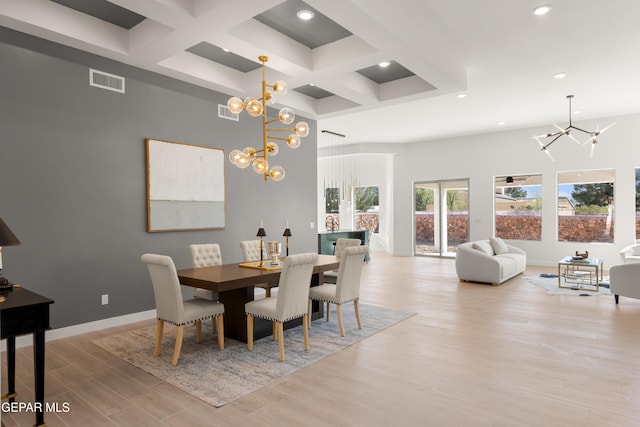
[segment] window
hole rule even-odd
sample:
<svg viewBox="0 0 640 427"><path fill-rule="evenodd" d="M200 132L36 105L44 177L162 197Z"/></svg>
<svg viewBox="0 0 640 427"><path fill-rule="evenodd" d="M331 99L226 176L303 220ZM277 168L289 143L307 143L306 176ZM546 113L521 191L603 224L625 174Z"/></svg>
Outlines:
<svg viewBox="0 0 640 427"><path fill-rule="evenodd" d="M366 187L358 187L354 188L355 218L355 230L363 230L368 229L372 233L379 233L379 190L377 186L368 186Z"/></svg>
<svg viewBox="0 0 640 427"><path fill-rule="evenodd" d="M614 243L614 170L596 170L592 171L558 172L558 241L579 242L591 242Z"/></svg>
<svg viewBox="0 0 640 427"><path fill-rule="evenodd" d="M495 178L495 236L505 239L540 241L542 236L542 223L541 219L542 205L542 175L520 175L518 176L503 176Z"/></svg>
<svg viewBox="0 0 640 427"><path fill-rule="evenodd" d="M325 188L325 226L326 230L332 230L339 229L339 217L340 195L340 188Z"/></svg>

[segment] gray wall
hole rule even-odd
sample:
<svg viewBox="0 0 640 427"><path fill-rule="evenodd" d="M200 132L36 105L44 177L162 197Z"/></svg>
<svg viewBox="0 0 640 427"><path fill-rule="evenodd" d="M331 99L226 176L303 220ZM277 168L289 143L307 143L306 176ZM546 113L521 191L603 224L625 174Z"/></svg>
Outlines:
<svg viewBox="0 0 640 427"><path fill-rule="evenodd" d="M291 252L317 251L316 229L311 229L309 224L316 221L316 122L309 120L311 131L297 151L282 145L276 160L287 170L283 182L267 182L250 170L240 170L226 161L226 226L224 230L146 233L146 196L144 139L147 137L225 149L225 156L233 149L261 145L260 121L243 113L239 122L217 118L217 105L226 103L228 96L12 31L0 28L0 214L23 244L3 249L4 275L12 281L55 300L51 315L52 327L57 328L153 309L155 305L148 275L140 260L141 253L150 252L171 255L178 268L189 267L188 244L216 242L221 245L224 262L242 261L238 241L253 239L262 219L269 239L284 241L282 234L287 219L294 236L290 240ZM126 95L89 86L89 67L126 77ZM100 305L101 294L109 294L109 305Z"/></svg>

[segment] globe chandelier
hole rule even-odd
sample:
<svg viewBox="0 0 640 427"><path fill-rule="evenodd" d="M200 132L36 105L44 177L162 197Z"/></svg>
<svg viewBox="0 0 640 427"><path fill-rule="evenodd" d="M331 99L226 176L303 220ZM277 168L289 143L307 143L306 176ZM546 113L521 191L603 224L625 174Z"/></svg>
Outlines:
<svg viewBox="0 0 640 427"><path fill-rule="evenodd" d="M262 66L262 94L261 98L248 97L243 100L238 97L233 97L228 100L227 106L232 113L240 113L244 108L251 117L262 117L263 123L263 144L262 149L256 149L252 147L247 147L242 150L233 150L229 155L230 162L239 168L243 169L251 165L254 171L259 174L263 174L265 182L270 178L275 181L281 181L285 175L285 170L279 165L269 167L269 159L278 153L279 147L274 140L285 141L289 147L295 149L300 146L301 138L307 136L309 132L309 125L303 121L298 122L294 127L277 128L268 126L278 122L287 125L291 124L295 119L294 111L287 107L281 109L276 118L271 119L267 118L267 107L273 105L275 101L275 94L284 95L287 90L286 82L278 81L272 85L265 83L265 65L268 60L268 56L259 56ZM271 132L293 132L286 137L276 136Z"/></svg>

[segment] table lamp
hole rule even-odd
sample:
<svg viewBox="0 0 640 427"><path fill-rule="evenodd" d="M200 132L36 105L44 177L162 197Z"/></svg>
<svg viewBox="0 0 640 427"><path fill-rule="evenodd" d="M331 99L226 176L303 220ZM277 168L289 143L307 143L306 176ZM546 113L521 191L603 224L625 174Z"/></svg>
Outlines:
<svg viewBox="0 0 640 427"><path fill-rule="evenodd" d="M2 276L2 247L7 246L13 246L18 245L21 243L1 218L0 217L0 289L11 289L12 287L11 283L7 279Z"/></svg>
<svg viewBox="0 0 640 427"><path fill-rule="evenodd" d="M285 229L283 235L286 239L286 256L290 255L289 254L289 237L292 236L290 229L287 222L286 228Z"/></svg>
<svg viewBox="0 0 640 427"><path fill-rule="evenodd" d="M266 235L266 231L264 230L262 220L256 236L260 237L260 266L261 268L264 264L263 259L264 246L263 239Z"/></svg>

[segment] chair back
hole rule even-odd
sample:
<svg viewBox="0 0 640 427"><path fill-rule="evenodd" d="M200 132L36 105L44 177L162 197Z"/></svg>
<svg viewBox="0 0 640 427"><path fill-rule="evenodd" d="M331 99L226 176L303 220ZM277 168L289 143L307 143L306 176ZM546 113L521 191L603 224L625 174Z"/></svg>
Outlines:
<svg viewBox="0 0 640 427"><path fill-rule="evenodd" d="M314 253L306 253L302 254L291 255L285 258L284 264L281 272L276 305L276 320L283 322L300 317L307 313L308 307L309 290L314 266L318 260L318 255Z"/></svg>
<svg viewBox="0 0 640 427"><path fill-rule="evenodd" d="M181 290L175 266L171 257L162 255L152 254L144 254L141 258L142 262L147 264L153 287L157 313L157 318L163 320L176 324L182 324L184 317L184 310Z"/></svg>
<svg viewBox="0 0 640 427"><path fill-rule="evenodd" d="M222 258L219 244L191 244L189 246L192 262L192 267L196 268L220 265L222 264Z"/></svg>
<svg viewBox="0 0 640 427"><path fill-rule="evenodd" d="M354 238L337 238L336 243L334 255L339 258L341 258L343 252L346 247L359 246L361 245L361 240Z"/></svg>
<svg viewBox="0 0 640 427"><path fill-rule="evenodd" d="M364 259L368 251L367 246L353 246L345 248L342 255L336 283L336 300L342 303L354 300L359 298L360 281L362 268L364 263Z"/></svg>
<svg viewBox="0 0 640 427"><path fill-rule="evenodd" d="M255 261L261 259L260 254L260 240L252 240L250 241L241 241L240 245L242 252L244 262ZM265 248L263 247L262 254L263 252L263 259L267 259Z"/></svg>

